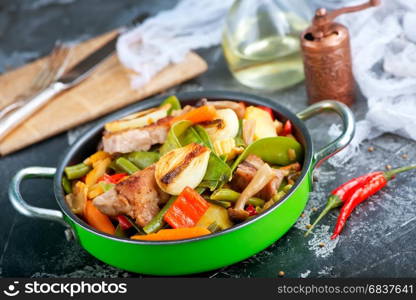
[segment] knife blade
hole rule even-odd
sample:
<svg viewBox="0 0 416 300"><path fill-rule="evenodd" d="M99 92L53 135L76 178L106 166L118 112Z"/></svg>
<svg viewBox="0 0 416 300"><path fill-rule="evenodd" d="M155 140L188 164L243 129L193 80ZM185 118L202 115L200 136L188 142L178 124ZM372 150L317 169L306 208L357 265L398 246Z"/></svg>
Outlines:
<svg viewBox="0 0 416 300"><path fill-rule="evenodd" d="M73 67L64 73L57 81L62 83L66 85L72 85L77 84L87 77L100 63L107 58L114 52L117 40L119 34L116 34L113 38L97 50L86 57Z"/></svg>
<svg viewBox="0 0 416 300"><path fill-rule="evenodd" d="M120 34L121 33L141 23L151 15L147 12L143 12L138 15L127 25L119 29L117 34L110 40L95 52L89 55L69 70L64 73L57 81L61 82L65 84L76 84L84 79L96 68L98 64L112 54L116 47L117 40Z"/></svg>

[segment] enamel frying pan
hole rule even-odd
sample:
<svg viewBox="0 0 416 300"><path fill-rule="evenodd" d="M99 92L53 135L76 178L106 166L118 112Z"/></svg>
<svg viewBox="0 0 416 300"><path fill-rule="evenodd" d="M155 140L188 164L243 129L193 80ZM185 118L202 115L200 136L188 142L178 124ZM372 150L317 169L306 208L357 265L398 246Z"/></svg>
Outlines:
<svg viewBox="0 0 416 300"><path fill-rule="evenodd" d="M279 120L291 120L294 130L294 134L305 150L301 175L296 183L283 199L266 211L249 220L218 233L191 239L172 241L141 241L115 237L95 230L70 211L66 204L61 183L64 169L67 165L78 163L95 151L100 140L104 124L111 120L118 119L132 113L159 105L165 97L157 97L137 104L112 114L98 125L87 132L66 151L57 167L30 167L20 170L13 178L9 188L9 197L16 210L26 216L58 222L66 227L65 232L67 239L77 239L84 249L103 262L128 271L157 275L181 275L206 271L232 264L245 259L263 250L281 237L293 226L305 207L312 187L312 173L322 162L349 144L354 134L355 124L353 115L349 108L343 104L335 101L321 101L296 114L292 113L275 101L248 94L224 91L197 91L199 92L182 93L177 95L182 104L192 104L204 97L210 100L232 100L271 107ZM334 141L317 151L313 147L311 136L303 121L324 111L332 111L339 115L343 123L343 133ZM20 182L27 178L51 178L54 182L54 194L60 210L45 209L29 205L22 197L20 191Z"/></svg>

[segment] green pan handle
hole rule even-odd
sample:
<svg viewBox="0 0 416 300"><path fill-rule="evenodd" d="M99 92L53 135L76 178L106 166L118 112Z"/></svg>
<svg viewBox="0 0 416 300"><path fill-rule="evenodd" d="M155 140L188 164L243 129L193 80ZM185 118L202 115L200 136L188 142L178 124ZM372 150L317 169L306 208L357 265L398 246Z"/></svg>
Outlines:
<svg viewBox="0 0 416 300"><path fill-rule="evenodd" d="M297 114L297 117L302 120L306 120L318 114L329 111L334 112L338 114L342 120L343 126L343 131L341 135L333 141L318 151L313 155L313 163L312 167L315 168L319 167L324 161L332 156L347 146L351 141L354 135L355 131L355 122L353 114L351 110L344 104L340 102L331 100L327 100L318 102L310 106Z"/></svg>
<svg viewBox="0 0 416 300"><path fill-rule="evenodd" d="M25 179L36 178L53 178L56 172L56 168L40 167L28 167L18 171L12 179L10 184L8 193L10 201L16 210L23 215L34 218L44 219L57 222L63 225L67 228L65 231L65 235L68 240L72 239L73 237L72 229L70 227L64 220L62 211L50 209L36 207L28 204L23 198L20 191L20 186L21 182Z"/></svg>

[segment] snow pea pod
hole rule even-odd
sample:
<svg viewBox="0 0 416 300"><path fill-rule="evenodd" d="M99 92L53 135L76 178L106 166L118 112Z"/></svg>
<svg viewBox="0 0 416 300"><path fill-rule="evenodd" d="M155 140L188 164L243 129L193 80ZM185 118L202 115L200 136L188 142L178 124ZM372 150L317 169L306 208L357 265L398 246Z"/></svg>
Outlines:
<svg viewBox="0 0 416 300"><path fill-rule="evenodd" d="M192 126L191 121L179 121L172 126L170 130L166 141L160 150L161 155L162 155L174 149L185 146L191 143L197 143L205 146L209 148L213 146L208 135L202 126ZM228 179L231 175L231 170L228 164L225 162L212 151L211 150L207 170L203 179L202 186L208 188L212 191L220 184Z"/></svg>
<svg viewBox="0 0 416 300"><path fill-rule="evenodd" d="M166 104L170 104L171 106L167 113L169 115L171 115L172 111L176 110L180 110L181 109L181 105L179 100L176 96L172 95L165 99L160 105L160 107L166 105Z"/></svg>
<svg viewBox="0 0 416 300"><path fill-rule="evenodd" d="M232 171L234 171L241 162L251 154L253 154L263 159L264 161L274 165L287 165L294 162L302 160L303 156L303 149L300 143L292 138L279 136L277 137L271 137L260 139L254 142L247 147L241 155L237 158L232 166ZM292 148L296 155L290 154Z"/></svg>
<svg viewBox="0 0 416 300"><path fill-rule="evenodd" d="M129 153L126 157L126 158L138 167L138 168L143 169L151 165L159 160L160 156L157 152L136 151L136 152Z"/></svg>
<svg viewBox="0 0 416 300"><path fill-rule="evenodd" d="M209 158L207 170L203 179L203 182L209 182L211 183L209 187L211 191L215 190L220 183L225 182L231 177L231 169L227 164L226 162L222 160L222 159L212 152L211 153Z"/></svg>
<svg viewBox="0 0 416 300"><path fill-rule="evenodd" d="M160 154L163 155L168 152L172 150L183 146L180 139L182 135L186 132L188 128L192 126L192 122L185 120L181 121L180 121L173 124L169 131L167 138L165 142L160 149Z"/></svg>
<svg viewBox="0 0 416 300"><path fill-rule="evenodd" d="M205 146L209 148L213 151L214 149L213 145L209 136L205 129L201 126L200 125L196 125L193 127Z"/></svg>
<svg viewBox="0 0 416 300"><path fill-rule="evenodd" d="M209 158L207 170L203 179L203 186L208 188L212 191L216 189L220 183L227 181L231 174L231 170L224 160L222 159L212 151ZM201 144L207 147L212 149L212 144L208 135L205 130L202 126L194 126L189 128L182 139L183 143L187 144L192 142Z"/></svg>
<svg viewBox="0 0 416 300"><path fill-rule="evenodd" d="M193 126L191 127L190 127L180 136L178 138L179 141L182 146L185 146L192 143L196 143L201 144L205 146L205 144L195 129L195 127Z"/></svg>

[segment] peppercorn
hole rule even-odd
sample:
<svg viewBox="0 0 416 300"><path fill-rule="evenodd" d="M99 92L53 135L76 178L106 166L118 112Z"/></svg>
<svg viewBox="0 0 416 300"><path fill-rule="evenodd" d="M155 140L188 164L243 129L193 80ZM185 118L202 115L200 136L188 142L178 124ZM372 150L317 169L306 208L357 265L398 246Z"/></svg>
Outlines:
<svg viewBox="0 0 416 300"><path fill-rule="evenodd" d="M388 170L391 170L392 168L393 167L389 164L384 167Z"/></svg>
<svg viewBox="0 0 416 300"><path fill-rule="evenodd" d="M305 217L305 213L302 213L301 216L303 219Z"/></svg>
<svg viewBox="0 0 416 300"><path fill-rule="evenodd" d="M282 277L286 274L285 273L284 271L279 271L278 275L280 276L278 277Z"/></svg>
<svg viewBox="0 0 416 300"><path fill-rule="evenodd" d="M372 146L368 147L368 152L372 152L376 149Z"/></svg>
<svg viewBox="0 0 416 300"><path fill-rule="evenodd" d="M404 159L408 159L408 154L402 154L402 158Z"/></svg>
<svg viewBox="0 0 416 300"><path fill-rule="evenodd" d="M321 248L325 246L325 243L321 242L319 243L319 247L321 247Z"/></svg>
<svg viewBox="0 0 416 300"><path fill-rule="evenodd" d="M313 212L317 212L315 211L319 210L315 207L313 207L312 210Z"/></svg>
<svg viewBox="0 0 416 300"><path fill-rule="evenodd" d="M306 227L307 229L311 228L312 225L311 224L307 224Z"/></svg>

